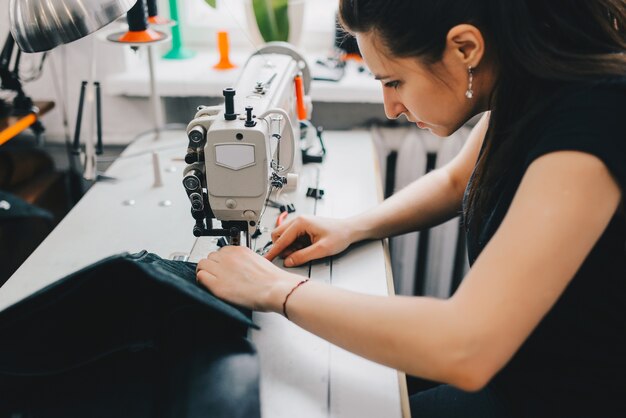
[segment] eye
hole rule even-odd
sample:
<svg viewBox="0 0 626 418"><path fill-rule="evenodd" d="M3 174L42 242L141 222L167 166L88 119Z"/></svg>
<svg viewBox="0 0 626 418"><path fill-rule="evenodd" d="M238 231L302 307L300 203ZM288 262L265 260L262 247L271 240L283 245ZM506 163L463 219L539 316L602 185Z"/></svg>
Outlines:
<svg viewBox="0 0 626 418"><path fill-rule="evenodd" d="M400 81L396 80L392 80L394 81L391 81L384 83L384 86L388 88L392 88L396 89L400 85Z"/></svg>

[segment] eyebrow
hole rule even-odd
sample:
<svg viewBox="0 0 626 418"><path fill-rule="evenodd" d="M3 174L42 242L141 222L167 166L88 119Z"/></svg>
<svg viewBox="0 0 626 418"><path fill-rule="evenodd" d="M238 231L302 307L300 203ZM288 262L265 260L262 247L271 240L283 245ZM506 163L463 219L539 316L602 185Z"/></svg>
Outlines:
<svg viewBox="0 0 626 418"><path fill-rule="evenodd" d="M375 75L375 80L382 80L391 78L391 76L387 76Z"/></svg>

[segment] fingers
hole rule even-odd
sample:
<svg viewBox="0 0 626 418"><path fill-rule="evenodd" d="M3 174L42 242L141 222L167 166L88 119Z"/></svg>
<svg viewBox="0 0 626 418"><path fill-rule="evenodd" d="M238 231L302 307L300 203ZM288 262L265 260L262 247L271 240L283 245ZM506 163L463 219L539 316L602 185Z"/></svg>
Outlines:
<svg viewBox="0 0 626 418"><path fill-rule="evenodd" d="M285 259L291 255L293 253L303 248L301 247L290 246L290 247L281 253L280 256L281 258Z"/></svg>
<svg viewBox="0 0 626 418"><path fill-rule="evenodd" d="M197 281L206 287L211 291L211 287L212 283L216 281L216 278L217 277L205 270L199 270L196 276L197 280Z"/></svg>
<svg viewBox="0 0 626 418"><path fill-rule="evenodd" d="M324 257L330 254L322 247L324 246L317 243L312 245L296 251L288 255L284 262L285 267L290 267L299 266L303 264L312 260Z"/></svg>
<svg viewBox="0 0 626 418"><path fill-rule="evenodd" d="M218 264L218 258L217 251L209 254L207 258L201 260L197 263L196 270L196 280L202 284L206 287L210 289L210 285L211 280L215 281L217 276L213 273Z"/></svg>
<svg viewBox="0 0 626 418"><path fill-rule="evenodd" d="M283 251L280 253L280 257L284 259L294 252L302 249L311 245L312 243L308 236L300 236Z"/></svg>
<svg viewBox="0 0 626 418"><path fill-rule="evenodd" d="M292 244L304 231L304 227L299 223L292 222L281 234L277 234L275 230L272 236L274 243L273 245L265 256L268 260L272 261L276 256L280 254ZM274 237L278 237L275 240Z"/></svg>
<svg viewBox="0 0 626 418"><path fill-rule="evenodd" d="M217 263L217 257L213 254L217 254L216 253L212 253L210 254L209 254L208 258L203 259L198 262L196 268L196 273L197 273L201 270L208 270L211 264L209 263Z"/></svg>
<svg viewBox="0 0 626 418"><path fill-rule="evenodd" d="M295 219L292 219L288 221L283 223L279 226L274 229L271 234L272 240L274 241L279 238L289 226L293 223Z"/></svg>

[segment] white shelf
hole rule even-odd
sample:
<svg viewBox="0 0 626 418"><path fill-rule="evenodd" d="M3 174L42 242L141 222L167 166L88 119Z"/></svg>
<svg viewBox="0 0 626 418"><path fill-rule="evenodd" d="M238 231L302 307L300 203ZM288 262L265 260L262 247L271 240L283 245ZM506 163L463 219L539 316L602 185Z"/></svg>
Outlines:
<svg viewBox="0 0 626 418"><path fill-rule="evenodd" d="M217 53L199 52L195 57L185 60L165 60L160 58L156 59L155 78L158 96L171 97L187 97L191 96L212 97L222 97L222 89L234 85L248 56L247 53L231 53L231 59L238 67L232 70L219 71L212 68L218 61ZM320 102L349 103L382 103L382 93L380 85L367 71L358 72L358 66L353 62L348 62L345 76L338 82L323 81L313 80L311 94L313 101ZM149 73L146 60L140 56L129 63L129 69L122 73L113 74L107 77L105 83L105 91L110 95L117 95L141 97L146 97L150 96L149 81Z"/></svg>

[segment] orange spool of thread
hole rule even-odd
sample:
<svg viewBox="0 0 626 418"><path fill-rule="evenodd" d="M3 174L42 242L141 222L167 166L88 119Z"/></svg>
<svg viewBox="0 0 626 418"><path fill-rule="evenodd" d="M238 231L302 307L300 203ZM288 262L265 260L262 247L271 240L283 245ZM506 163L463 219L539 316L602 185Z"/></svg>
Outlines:
<svg viewBox="0 0 626 418"><path fill-rule="evenodd" d="M228 33L225 31L220 31L217 33L218 49L220 58L219 62L212 68L219 70L227 70L232 69L237 67L230 61L229 54L229 42Z"/></svg>
<svg viewBox="0 0 626 418"><path fill-rule="evenodd" d="M161 17L158 12L158 7L157 0L147 0L148 23L151 25L170 26L175 23L173 20Z"/></svg>
<svg viewBox="0 0 626 418"><path fill-rule="evenodd" d="M150 43L161 40L165 37L162 33L148 28L148 29L141 31L129 31L120 35L115 41L122 43L136 44L143 43Z"/></svg>
<svg viewBox="0 0 626 418"><path fill-rule="evenodd" d="M149 16L148 19L148 23L152 25L164 26L171 25L173 24L172 20L165 18L162 17L157 15L158 16Z"/></svg>
<svg viewBox="0 0 626 418"><path fill-rule="evenodd" d="M149 28L148 21L148 13L145 0L138 0L132 8L127 12L127 19L129 28L127 32L120 32L111 34L107 36L107 40L118 43L134 45L145 44L151 44L164 41L169 37L165 33L158 31Z"/></svg>
<svg viewBox="0 0 626 418"><path fill-rule="evenodd" d="M296 93L297 114L299 120L306 120L307 116L307 111L306 106L304 102L304 88L302 76L299 75L294 78Z"/></svg>

